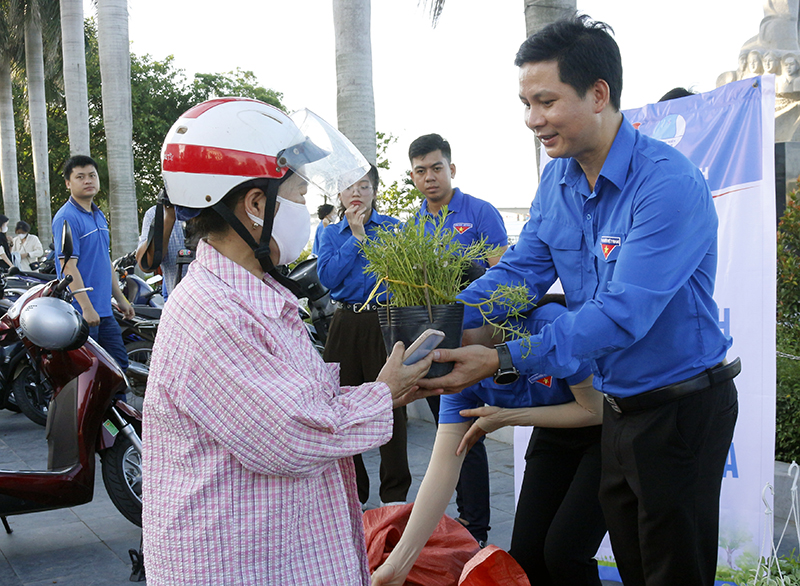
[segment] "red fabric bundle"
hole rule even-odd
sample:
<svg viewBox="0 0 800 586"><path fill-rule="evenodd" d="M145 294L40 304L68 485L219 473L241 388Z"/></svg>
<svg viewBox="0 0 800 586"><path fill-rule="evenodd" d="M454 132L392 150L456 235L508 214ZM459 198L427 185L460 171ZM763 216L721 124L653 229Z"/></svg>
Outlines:
<svg viewBox="0 0 800 586"><path fill-rule="evenodd" d="M489 545L478 553L464 566L458 586L530 586L530 583L524 571L514 559L505 551L494 545Z"/></svg>
<svg viewBox="0 0 800 586"><path fill-rule="evenodd" d="M457 586L465 564L480 550L478 544L468 531L458 522L444 514L433 534L423 549L408 576L405 585L410 586ZM386 559L398 542L407 524L413 504L388 506L366 511L363 516L370 572L374 572Z"/></svg>

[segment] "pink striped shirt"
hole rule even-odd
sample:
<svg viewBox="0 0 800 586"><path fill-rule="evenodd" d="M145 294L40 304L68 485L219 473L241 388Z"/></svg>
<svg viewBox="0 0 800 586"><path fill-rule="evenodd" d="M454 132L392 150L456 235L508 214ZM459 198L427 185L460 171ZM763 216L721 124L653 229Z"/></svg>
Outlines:
<svg viewBox="0 0 800 586"><path fill-rule="evenodd" d="M338 365L326 365L311 344L299 315L297 300L270 276L258 279L201 240L195 261L165 307L154 349L144 408L143 509L144 549L150 586L303 585L368 586L369 578L361 514L351 456L385 443L392 436L391 396L383 382L339 388Z"/></svg>

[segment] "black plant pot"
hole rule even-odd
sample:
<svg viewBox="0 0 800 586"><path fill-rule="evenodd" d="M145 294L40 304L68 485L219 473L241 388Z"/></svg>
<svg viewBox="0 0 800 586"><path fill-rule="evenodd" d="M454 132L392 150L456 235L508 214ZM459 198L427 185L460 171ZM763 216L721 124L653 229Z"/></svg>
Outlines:
<svg viewBox="0 0 800 586"><path fill-rule="evenodd" d="M445 333L445 338L438 347L443 348L459 348L461 344L464 306L460 303L431 306L432 322L426 306L399 307L378 307L378 313L387 353L391 353L393 346L398 341L402 341L407 348L426 329L436 329ZM425 378L435 378L449 373L453 368L454 363L440 363L434 362Z"/></svg>

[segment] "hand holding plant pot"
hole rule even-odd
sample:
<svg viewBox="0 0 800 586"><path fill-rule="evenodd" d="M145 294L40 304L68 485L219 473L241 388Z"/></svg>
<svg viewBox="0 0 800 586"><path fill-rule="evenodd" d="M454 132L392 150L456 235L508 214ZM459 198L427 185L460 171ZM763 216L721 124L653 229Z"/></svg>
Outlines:
<svg viewBox="0 0 800 586"><path fill-rule="evenodd" d="M383 305L378 309L387 352L400 340L407 346L426 329L431 328L445 332L446 336L439 348L460 348L464 306L455 298L466 284L464 277L475 262L499 255L498 250L481 240L465 246L454 238L454 232L429 216L411 218L405 225L378 229L371 238L362 243L362 249L367 261L367 271L376 277L378 285L385 283L389 293L389 299L378 299ZM486 303L521 307L529 304L526 287L504 287ZM452 369L452 364L434 363L426 377L430 378L442 376ZM513 315L513 307L508 311Z"/></svg>

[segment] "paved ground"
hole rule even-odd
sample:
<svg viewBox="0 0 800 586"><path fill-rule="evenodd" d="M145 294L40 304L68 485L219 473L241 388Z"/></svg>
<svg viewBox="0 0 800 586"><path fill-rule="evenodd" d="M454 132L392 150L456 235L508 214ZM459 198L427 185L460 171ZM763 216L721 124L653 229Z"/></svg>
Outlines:
<svg viewBox="0 0 800 586"><path fill-rule="evenodd" d="M130 568L129 549L138 549L141 532L117 512L106 494L100 474L98 461L94 501L76 508L10 517L9 522L14 532L8 536L0 527L0 586L42 586L56 584L62 586L119 586L129 584ZM510 444L487 440L491 480L492 518L489 542L507 550L510 544L514 506L513 483L513 450ZM0 469L36 469L45 467L47 450L44 438L44 429L30 422L22 415L0 410ZM408 499L414 499L427 467L435 433L433 423L410 418L408 428L409 458L414 479ZM372 495L368 504L374 507L379 505L377 494L379 454L375 450L365 455L364 460L371 477ZM796 538L790 545L784 542L781 553L797 546ZM456 516L454 499L448 508L448 514ZM776 519L776 530L779 534L783 526Z"/></svg>

